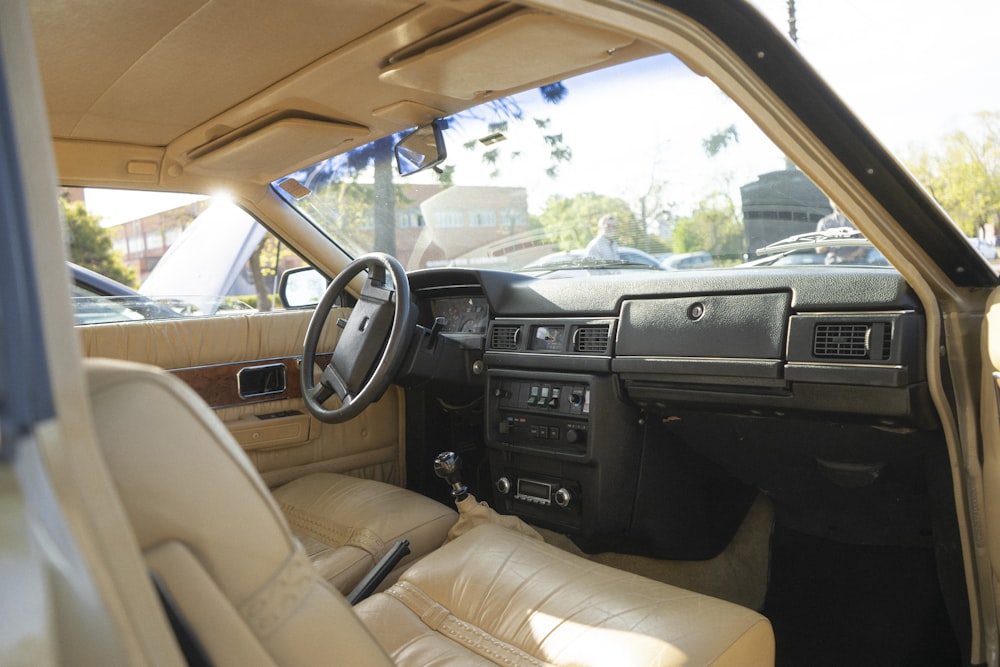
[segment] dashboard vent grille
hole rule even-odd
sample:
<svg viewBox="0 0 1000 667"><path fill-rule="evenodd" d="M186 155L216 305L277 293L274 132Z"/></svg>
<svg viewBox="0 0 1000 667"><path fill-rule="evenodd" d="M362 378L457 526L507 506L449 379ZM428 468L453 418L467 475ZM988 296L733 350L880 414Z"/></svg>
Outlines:
<svg viewBox="0 0 1000 667"><path fill-rule="evenodd" d="M813 354L817 357L845 359L887 360L891 352L891 323L821 323L816 325L814 339Z"/></svg>
<svg viewBox="0 0 1000 667"><path fill-rule="evenodd" d="M490 343L490 348L500 350L516 350L518 346L518 342L520 326L516 325L495 325L492 331Z"/></svg>
<svg viewBox="0 0 1000 667"><path fill-rule="evenodd" d="M574 351L582 353L601 354L607 352L610 334L610 325L600 325L596 326L582 326L577 329L574 344Z"/></svg>

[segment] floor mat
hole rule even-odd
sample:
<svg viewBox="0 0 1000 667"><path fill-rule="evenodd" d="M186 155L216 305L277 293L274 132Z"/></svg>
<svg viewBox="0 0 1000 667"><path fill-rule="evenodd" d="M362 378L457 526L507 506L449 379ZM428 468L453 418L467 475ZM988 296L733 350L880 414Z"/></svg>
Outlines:
<svg viewBox="0 0 1000 667"><path fill-rule="evenodd" d="M773 505L765 496L756 499L736 534L727 548L715 558L703 561L682 561L664 560L634 555L613 553L584 554L567 536L539 528L547 542L588 559L679 587L730 601L757 610L762 609L767 589L769 545L774 521Z"/></svg>
<svg viewBox="0 0 1000 667"><path fill-rule="evenodd" d="M822 667L892 665L945 667L962 663L938 586L933 552L929 549L851 545L798 533L778 526L772 542L771 581L763 612L771 621L775 633L778 667L808 665Z"/></svg>

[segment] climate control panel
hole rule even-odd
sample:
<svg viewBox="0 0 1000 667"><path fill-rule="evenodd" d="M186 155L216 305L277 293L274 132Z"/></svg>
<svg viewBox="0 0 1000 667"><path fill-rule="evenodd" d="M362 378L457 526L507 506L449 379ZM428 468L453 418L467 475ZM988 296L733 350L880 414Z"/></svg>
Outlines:
<svg viewBox="0 0 1000 667"><path fill-rule="evenodd" d="M491 440L517 447L561 449L584 449L588 441L591 391L587 383L581 382L495 377L489 383Z"/></svg>
<svg viewBox="0 0 1000 667"><path fill-rule="evenodd" d="M568 445L583 445L587 442L588 424L586 420L577 420L571 421L540 416L500 412L498 421L496 425L498 434L501 438L513 442L555 445L559 443L564 443Z"/></svg>
<svg viewBox="0 0 1000 667"><path fill-rule="evenodd" d="M590 390L588 385L583 383L567 383L514 379L495 379L491 381L491 391L496 400L497 407L501 409L509 408L554 414L584 416L590 413Z"/></svg>
<svg viewBox="0 0 1000 667"><path fill-rule="evenodd" d="M489 368L485 390L486 435L493 505L501 513L518 515L528 521L597 544L604 539L615 540L628 530L641 450L641 420L637 409L619 400L616 378L611 373L540 371L533 368Z"/></svg>

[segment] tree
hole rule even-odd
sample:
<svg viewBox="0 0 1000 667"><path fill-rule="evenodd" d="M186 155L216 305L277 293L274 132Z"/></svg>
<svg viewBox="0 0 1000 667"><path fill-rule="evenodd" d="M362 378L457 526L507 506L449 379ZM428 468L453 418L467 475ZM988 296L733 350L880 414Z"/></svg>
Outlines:
<svg viewBox="0 0 1000 667"><path fill-rule="evenodd" d="M334 156L294 175L294 179L319 196L312 199L322 202L313 204L304 200L298 205L306 209L313 208L318 220L334 220L326 229L337 239L362 240L367 247L391 254L396 254L396 206L404 200L404 187L395 181L394 147L403 134L396 134L380 138L343 154ZM460 113L448 119L447 124L460 123L465 119L481 119L488 116L492 132L503 132L508 121L525 121L524 112L513 98L503 98L489 102L481 108ZM551 163L546 172L553 178L557 175L559 164L572 159L572 150L564 144L562 134L548 132L550 120L533 118L534 123L548 152ZM566 97L567 91L561 81L538 88L544 102L556 104ZM496 147L486 147L481 159L498 173L501 150ZM442 187L451 187L455 169L453 165L435 169ZM371 175L371 185L361 185L362 175ZM481 149L480 142L474 142L466 148ZM372 237L367 236L367 228L372 229Z"/></svg>
<svg viewBox="0 0 1000 667"><path fill-rule="evenodd" d="M683 218L678 222L673 235L673 248L675 252L682 253L704 250L708 252L714 257L741 257L743 248L743 228L735 213L735 208L731 199L723 194L716 194L701 201L697 209L688 217Z"/></svg>
<svg viewBox="0 0 1000 667"><path fill-rule="evenodd" d="M59 199L69 238L69 254L72 262L95 271L107 277L134 288L138 286L135 272L124 264L120 255L114 251L112 238L100 224L100 218L88 211L83 201L70 201L66 192Z"/></svg>
<svg viewBox="0 0 1000 667"><path fill-rule="evenodd" d="M702 141L702 146L703 150L708 157L714 157L731 144L739 143L739 137L737 129L734 124L717 131Z"/></svg>
<svg viewBox="0 0 1000 667"><path fill-rule="evenodd" d="M569 198L555 197L548 199L545 209L538 219L550 239L561 249L574 249L583 247L596 236L598 219L604 214L613 214L618 219L619 245L637 245L636 240L645 236L645 228L635 218L627 203L620 199L589 192Z"/></svg>
<svg viewBox="0 0 1000 667"><path fill-rule="evenodd" d="M272 233L267 233L251 256L248 263L256 294L256 308L262 312L272 310L276 289L275 283L282 266L282 259L297 256L287 246L283 244Z"/></svg>
<svg viewBox="0 0 1000 667"><path fill-rule="evenodd" d="M986 226L1000 224L1000 112L982 112L977 115L979 123L978 133L970 134L960 131L945 137L942 147L935 153L925 149L917 153L908 162L911 170L955 221L967 234L974 235Z"/></svg>

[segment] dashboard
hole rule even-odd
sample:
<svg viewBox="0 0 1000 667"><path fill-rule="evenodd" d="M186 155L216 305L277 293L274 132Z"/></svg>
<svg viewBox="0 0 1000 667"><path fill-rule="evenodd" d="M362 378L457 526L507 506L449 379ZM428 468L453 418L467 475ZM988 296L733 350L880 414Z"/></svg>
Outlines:
<svg viewBox="0 0 1000 667"><path fill-rule="evenodd" d="M424 321L435 317L443 346L427 342L427 374L446 375L456 397L480 396L477 407L494 507L598 545L628 534L662 557L698 559L711 557L729 529L680 543L670 537L693 511L702 512L723 495L732 501L718 505L734 512L745 500L742 478L769 485L774 495L800 493L800 486L783 490L787 478L771 479L761 461L788 446L801 466L850 454L851 461L917 450L913 446L886 451L886 442L916 443L939 432L925 373L924 315L916 295L895 271L879 268L795 267L664 272L660 274L549 280L499 271L467 269L428 269L410 273L411 287ZM702 464L688 471L687 445L739 471L738 477L720 473L711 484L690 482L708 474ZM713 490L705 503L690 507L701 488ZM706 525L728 526L729 515L714 517ZM851 435L834 437L847 427Z"/></svg>

